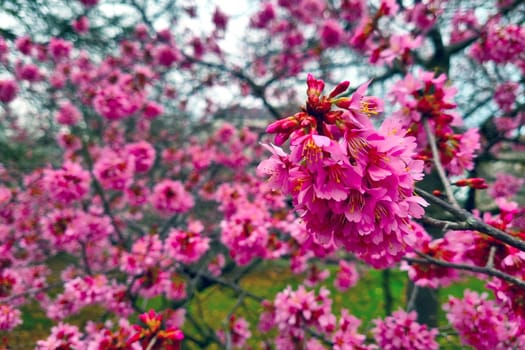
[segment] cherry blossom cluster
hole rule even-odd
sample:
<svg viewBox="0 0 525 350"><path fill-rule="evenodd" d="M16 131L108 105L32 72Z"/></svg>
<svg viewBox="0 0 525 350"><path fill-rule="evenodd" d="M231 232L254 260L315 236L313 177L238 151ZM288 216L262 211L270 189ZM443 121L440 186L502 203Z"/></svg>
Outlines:
<svg viewBox="0 0 525 350"><path fill-rule="evenodd" d="M366 84L362 86L350 97L337 97L349 87L349 82L340 83L328 96L323 96L324 82L308 75L307 103L301 112L273 123L267 128L267 132L276 134L275 141L278 146L290 138L290 154L277 146L267 146L273 156L259 165L258 172L269 177L271 187L292 196L294 205L306 225L308 232L319 242L325 245L343 246L374 267L386 267L400 260L414 242L415 235L410 224L411 217L421 217L425 201L413 194L414 183L422 178L423 161L414 159L416 146L414 137L405 137L404 132L386 120L378 131L374 127L369 117L382 111L382 103L379 99L365 95ZM334 105L341 109L332 109Z"/></svg>
<svg viewBox="0 0 525 350"><path fill-rule="evenodd" d="M85 328L85 333L81 331L77 326L62 322L53 327L50 335L47 339L38 341L35 349L42 350L69 349L97 349L101 350L122 349L138 350L148 348L161 350L179 350L184 335L180 329L182 319L180 313L167 311L161 314L151 310L138 316L140 323L132 325L125 319L121 318L116 322L108 321L103 324L99 324L89 321Z"/></svg>
<svg viewBox="0 0 525 350"><path fill-rule="evenodd" d="M445 287L458 280L460 277L457 270L426 263L408 263L404 260L401 265L401 269L407 271L409 277L417 286L433 288ZM406 257L413 258L419 258L418 252L433 258L448 262L462 262L452 248L446 236L445 238L432 239L422 226L414 222L412 224L418 238L414 247L417 253L409 253Z"/></svg>
<svg viewBox="0 0 525 350"><path fill-rule="evenodd" d="M423 350L423 349L436 350L440 348L435 339L438 333L438 329L428 329L426 325L422 325L417 322L417 315L414 311L408 313L402 310L398 310L393 312L392 316L387 317L383 320L379 319L375 320L375 326L372 330L374 337L381 349L390 350L399 350L406 349Z"/></svg>
<svg viewBox="0 0 525 350"><path fill-rule="evenodd" d="M522 71L525 67L523 63L523 54L525 47L525 27L517 24L510 24L506 25L501 22L500 18L494 17L485 24L480 40L473 45L470 52L473 58L480 62L492 61L499 64L508 63L515 63Z"/></svg>
<svg viewBox="0 0 525 350"><path fill-rule="evenodd" d="M229 319L227 331L219 330L218 335L224 345L231 344L232 348L241 349L245 347L247 340L251 337L251 333L249 329L249 325L247 321L243 318L232 315Z"/></svg>
<svg viewBox="0 0 525 350"><path fill-rule="evenodd" d="M414 61L413 52L423 46L423 35L430 31L437 22L444 9L444 2L439 0L417 3L401 8L396 1L383 0L372 6L364 0L343 1L336 8L322 1L310 0L300 1L263 1L259 9L251 18L251 27L267 35L272 44L283 48L268 62L257 60L254 70L257 75L264 76L274 70L289 76L303 70L307 63L326 52L337 49L351 48L365 55L371 64L404 65L412 65ZM404 23L396 26L390 25L394 23ZM312 13L322 14L312 17ZM311 47L312 39L315 45ZM309 30L300 30L305 27Z"/></svg>
<svg viewBox="0 0 525 350"><path fill-rule="evenodd" d="M454 87L446 86L447 78L445 74L436 75L432 72L420 71L415 75L408 73L402 81L395 85L391 92L394 100L401 108L393 113L392 118L398 121L402 127L408 130L408 134L417 138L417 150L419 158L429 162L433 157L426 131L423 123L428 122L430 126L430 130L435 136L441 162L451 175L461 175L464 171L473 169L473 159L475 151L480 149L479 133L477 129L472 128L461 134L454 131L453 127L462 126L462 119L455 109L456 105L452 100L457 91Z"/></svg>
<svg viewBox="0 0 525 350"><path fill-rule="evenodd" d="M260 317L259 327L261 331L267 332L274 327L278 329L279 333L276 339L276 343L279 347L285 349L292 348L295 343L304 343L307 334L305 329L309 328L322 333L335 331L336 323L336 319L331 310L331 300L327 289L321 288L318 295L313 291L307 291L304 286L301 286L295 291L290 287L277 294L273 303L266 301L262 303L265 310Z"/></svg>
<svg viewBox="0 0 525 350"><path fill-rule="evenodd" d="M326 343L331 342L332 349L342 350L359 349L363 350L386 349L394 350L411 349L432 349L437 350L439 346L435 339L438 333L438 329L428 329L426 325L419 324L416 320L417 316L416 312L407 312L398 310L384 319L374 319L375 326L370 330L376 343L370 343L365 334L360 333L359 328L362 322L343 308L338 321L331 309L331 303L328 290L320 288L318 295L313 291L307 291L302 285L295 291L289 287L282 292L277 294L273 303L266 300L262 302L264 310L260 317L259 329L264 332L268 332L275 327L279 331L275 343L282 349L294 349L297 343L309 349L327 349Z"/></svg>
<svg viewBox="0 0 525 350"><path fill-rule="evenodd" d="M142 348L173 350L180 350L181 342L184 337L184 335L178 327L166 325L162 314L157 314L153 309L148 312L140 315L139 319L143 325L134 325L133 327L136 332L127 342L127 344L132 344L136 342L140 343Z"/></svg>
<svg viewBox="0 0 525 350"><path fill-rule="evenodd" d="M479 294L470 290L466 290L462 299L457 298L450 296L448 302L442 306L447 314L447 318L451 325L458 331L462 344L467 345L480 350L522 348L525 344L525 338L523 335L523 326L509 318L493 300L487 300L487 293Z"/></svg>

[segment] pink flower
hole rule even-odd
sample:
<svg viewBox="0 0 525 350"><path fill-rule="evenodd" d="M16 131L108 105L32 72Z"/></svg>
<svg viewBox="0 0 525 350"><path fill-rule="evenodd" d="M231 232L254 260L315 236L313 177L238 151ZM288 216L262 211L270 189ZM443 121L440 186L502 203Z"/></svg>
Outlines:
<svg viewBox="0 0 525 350"><path fill-rule="evenodd" d="M225 258L223 254L217 254L211 261L208 265L208 269L210 273L214 276L220 276L222 272L222 268L224 267L226 262Z"/></svg>
<svg viewBox="0 0 525 350"><path fill-rule="evenodd" d="M262 4L262 8L251 18L250 23L253 27L262 29L267 27L271 21L276 18L276 11L274 7L274 4L268 1Z"/></svg>
<svg viewBox="0 0 525 350"><path fill-rule="evenodd" d="M148 201L150 194L149 186L148 188L144 181L139 181L134 183L125 189L125 197L129 204L133 206L140 206Z"/></svg>
<svg viewBox="0 0 525 350"><path fill-rule="evenodd" d="M333 349L336 350L355 350L360 349L364 350L368 349L365 344L366 336L362 334L358 333L358 329L361 324L361 321L352 315L350 315L346 309L341 309L341 317L338 323L338 327L337 331L333 334L332 339L334 344ZM371 350L374 348L370 347Z"/></svg>
<svg viewBox="0 0 525 350"><path fill-rule="evenodd" d="M212 20L218 30L225 30L227 26L229 17L217 7L216 7L212 17Z"/></svg>
<svg viewBox="0 0 525 350"><path fill-rule="evenodd" d="M26 80L30 82L37 82L41 80L42 76L37 66L31 63L25 64L20 63L16 65L15 70L16 75L18 79L22 80Z"/></svg>
<svg viewBox="0 0 525 350"><path fill-rule="evenodd" d="M95 163L93 169L93 173L104 189L123 190L131 185L135 169L135 162L133 157L124 157L108 149L104 149L102 154Z"/></svg>
<svg viewBox="0 0 525 350"><path fill-rule="evenodd" d="M512 117L507 117L501 116L493 119L494 124L497 130L509 138L512 134L512 131L519 127L521 124L521 120L524 120L524 114L519 112L516 116Z"/></svg>
<svg viewBox="0 0 525 350"><path fill-rule="evenodd" d="M21 36L16 39L15 43L16 49L26 56L30 55L31 51L33 48L33 43L30 37L28 36Z"/></svg>
<svg viewBox="0 0 525 350"><path fill-rule="evenodd" d="M460 278L457 270L426 263L414 263L408 264L403 262L401 266L401 270L407 270L409 278L418 286L432 288L446 287ZM461 246L456 242L451 243L445 238L431 240L431 237L418 225L413 223L414 228L418 233L419 238L415 244L415 249L429 256L442 261L455 262L459 262L458 252L453 248ZM411 253L406 256L412 258L421 258L415 253Z"/></svg>
<svg viewBox="0 0 525 350"><path fill-rule="evenodd" d="M89 172L83 169L79 164L66 161L61 169L44 171L44 185L50 197L57 203L68 204L82 199L89 191L90 182L91 180Z"/></svg>
<svg viewBox="0 0 525 350"><path fill-rule="evenodd" d="M180 60L180 53L176 48L166 44L163 44L156 47L154 53L155 58L157 63L165 67L170 67L174 63Z"/></svg>
<svg viewBox="0 0 525 350"><path fill-rule="evenodd" d="M57 142L60 147L68 152L74 152L82 148L81 140L76 136L67 132L60 132L57 136Z"/></svg>
<svg viewBox="0 0 525 350"><path fill-rule="evenodd" d="M269 226L267 215L257 204L239 201L235 203L232 203L236 212L221 222L220 226L222 231L221 236L221 241L230 251L230 255L239 265L243 265L247 264L256 257L262 257L266 256L269 234L268 230Z"/></svg>
<svg viewBox="0 0 525 350"><path fill-rule="evenodd" d="M134 33L135 37L140 40L142 41L146 40L149 36L148 29L147 25L143 23L138 23L135 28Z"/></svg>
<svg viewBox="0 0 525 350"><path fill-rule="evenodd" d="M10 331L17 327L18 325L22 324L21 313L18 309L16 309L9 305L4 304L0 304L0 331Z"/></svg>
<svg viewBox="0 0 525 350"><path fill-rule="evenodd" d="M443 10L440 6L440 1L429 1L429 4L423 3L417 3L410 9L406 13L407 21L413 22L418 30L425 32L429 31L434 25L441 14L442 14Z"/></svg>
<svg viewBox="0 0 525 350"><path fill-rule="evenodd" d="M114 232L113 226L109 217L102 215L96 215L92 213L79 212L75 220L76 229L78 232L80 242L87 242L91 244L103 241L108 238Z"/></svg>
<svg viewBox="0 0 525 350"><path fill-rule="evenodd" d="M455 12L452 19L452 25L450 41L451 44L457 43L474 37L478 34L475 34L480 31L480 25L478 22L473 9L464 12L460 11Z"/></svg>
<svg viewBox="0 0 525 350"><path fill-rule="evenodd" d="M0 80L0 101L3 103L9 103L15 99L18 93L18 86L15 80L10 79L6 79L4 80Z"/></svg>
<svg viewBox="0 0 525 350"><path fill-rule="evenodd" d="M126 145L126 152L131 155L135 162L134 168L136 172L143 173L148 172L152 167L154 163L155 159L156 152L153 146L149 143L145 141L140 141L135 143Z"/></svg>
<svg viewBox="0 0 525 350"><path fill-rule="evenodd" d="M517 97L518 92L519 84L514 82L506 82L497 86L494 93L494 99L503 112L508 113L512 111L512 108Z"/></svg>
<svg viewBox="0 0 525 350"><path fill-rule="evenodd" d="M304 285L308 287L313 287L327 279L330 275L330 271L328 269L322 270L319 269L316 264L311 264L307 271L307 275L304 281Z"/></svg>
<svg viewBox="0 0 525 350"><path fill-rule="evenodd" d="M525 183L525 179L515 177L509 174L503 173L497 173L495 182L489 187L488 193L494 198L505 197L511 197L518 193L520 189L523 185Z"/></svg>
<svg viewBox="0 0 525 350"><path fill-rule="evenodd" d="M188 264L198 261L209 248L209 243L210 239L207 237L203 237L200 232L202 231L203 227L200 222L193 222L189 224L189 229L186 231L178 229L172 229L169 234L168 238L166 240L166 253L175 260L183 263Z"/></svg>
<svg viewBox="0 0 525 350"><path fill-rule="evenodd" d="M9 47L6 41L2 38L0 38L0 62L6 63L5 62L6 58L8 53L9 53Z"/></svg>
<svg viewBox="0 0 525 350"><path fill-rule="evenodd" d="M56 61L69 58L72 48L72 43L60 38L56 38L52 37L48 45L48 51L52 58Z"/></svg>
<svg viewBox="0 0 525 350"><path fill-rule="evenodd" d="M455 148L455 156L445 166L448 171L453 175L458 175L462 174L466 170L471 170L474 165L473 160L475 157L475 153L481 148L480 141L480 135L477 128L470 128L464 133L460 136L459 142Z"/></svg>
<svg viewBox="0 0 525 350"><path fill-rule="evenodd" d="M483 26L482 31L481 39L477 41L471 46L470 53L473 58L479 62L483 62L492 61L501 64L514 62L519 64L521 55L525 48L525 27L515 24L501 25L499 16L495 16Z"/></svg>
<svg viewBox="0 0 525 350"><path fill-rule="evenodd" d="M417 314L413 312L408 313L400 309L397 311L393 312L392 316L388 316L384 320L378 319L374 319L375 326L372 330L374 338L381 349L388 350L403 350L407 349L416 350L435 350L439 349L439 344L434 340L438 332L437 328L428 330L426 325L422 325L416 322Z"/></svg>
<svg viewBox="0 0 525 350"><path fill-rule="evenodd" d="M4 186L0 186L0 206L3 206L7 204L12 198L12 192L9 188Z"/></svg>
<svg viewBox="0 0 525 350"><path fill-rule="evenodd" d="M77 326L75 326L60 322L57 326L54 326L51 330L51 335L45 340L41 340L37 341L36 350L45 350L68 349L79 349L83 348L83 343L81 339L82 335L79 331Z"/></svg>
<svg viewBox="0 0 525 350"><path fill-rule="evenodd" d="M287 159L287 154L278 146L262 144L266 149L272 153L271 157L262 161L257 168L257 174L260 176L270 176L267 180L271 188L280 190L286 193L289 191L289 168L291 164Z"/></svg>
<svg viewBox="0 0 525 350"><path fill-rule="evenodd" d="M520 330L521 328L518 321L513 319L491 300L487 300L487 293L479 294L469 290L465 290L463 299L461 299L450 296L448 302L442 306L447 314L447 318L450 323L459 334L463 345L471 346L478 350L496 350L517 349L525 347L525 337Z"/></svg>
<svg viewBox="0 0 525 350"><path fill-rule="evenodd" d="M159 239L158 235L151 235L147 236L144 236L135 241L129 253L125 252L122 254L120 266L121 270L131 275L141 275L145 274L147 270L153 267L158 267L161 263L164 252L163 251L163 242Z"/></svg>
<svg viewBox="0 0 525 350"><path fill-rule="evenodd" d="M277 294L273 304L267 303L265 307L267 311L262 313L261 317L267 326L262 329L268 329L272 325L277 328L281 341L303 339L305 338L305 327L309 327L320 332L331 332L335 330L336 322L335 316L331 313L331 300L329 297L329 291L322 287L318 295L313 291L307 291L301 284L296 291L292 291L291 287L287 287L284 291Z"/></svg>
<svg viewBox="0 0 525 350"><path fill-rule="evenodd" d="M350 97L338 97L349 87L349 82L342 82L326 96L322 95L325 83L309 75L307 81L307 103L301 112L273 123L267 128L268 132L277 134L276 141L282 144L287 138L291 138L289 155L277 147L269 148L273 154L272 159L260 163L258 173L270 175L270 184L293 197L293 203L306 225L307 230L317 243L327 247L342 246L375 267L385 267L399 260L410 247L411 230L406 219L423 215L424 200L413 195L414 182L422 178L423 162L414 160L416 146L413 138L405 137L403 133L392 133L393 124L387 125L376 131L369 117L382 111L382 103L377 98L364 95L367 84L362 86ZM344 110L332 109L334 105Z"/></svg>
<svg viewBox="0 0 525 350"><path fill-rule="evenodd" d="M247 321L243 318L232 315L229 320L228 329L229 335L233 348L237 348L240 349L244 347L246 342L250 337L251 333L249 330L249 325ZM226 343L226 336L224 330L220 330L216 333L223 343Z"/></svg>
<svg viewBox="0 0 525 350"><path fill-rule="evenodd" d="M141 103L139 96L130 94L118 86L114 85L110 85L98 90L93 101L93 106L96 112L109 120L117 120L129 117L135 113L138 110Z"/></svg>
<svg viewBox="0 0 525 350"><path fill-rule="evenodd" d="M72 24L73 29L79 34L84 34L88 33L90 28L90 24L89 19L85 16L80 16L80 17L73 21Z"/></svg>
<svg viewBox="0 0 525 350"><path fill-rule="evenodd" d="M160 105L155 102L151 101L147 101L144 106L143 109L143 114L145 118L150 120L156 118L160 115L164 113L164 108Z"/></svg>
<svg viewBox="0 0 525 350"><path fill-rule="evenodd" d="M176 181L165 179L156 184L151 195L150 201L153 206L159 213L167 215L186 212L194 206L194 200L190 193L186 191L183 185L180 181Z"/></svg>
<svg viewBox="0 0 525 350"><path fill-rule="evenodd" d="M72 249L72 247L76 247L77 242L79 238L79 232L74 221L77 218L78 212L70 208L65 209L56 209L41 218L40 223L42 227L42 237L50 242L54 248L61 249Z"/></svg>
<svg viewBox="0 0 525 350"><path fill-rule="evenodd" d="M344 32L340 25L337 21L331 19L324 22L321 28L321 45L326 48L331 47L336 47L342 42L343 38Z"/></svg>
<svg viewBox="0 0 525 350"><path fill-rule="evenodd" d="M153 310L151 310L138 316L141 323L133 326L136 332L132 337L128 339L127 344L129 346L138 341L144 349L155 339L155 344L157 344L159 348L167 348L175 350L180 349L180 342L184 339L184 335L182 331L176 327L167 325L162 320L166 318L164 314L157 313Z"/></svg>
<svg viewBox="0 0 525 350"><path fill-rule="evenodd" d="M55 116L55 118L59 124L68 125L74 125L78 123L81 119L82 115L78 108L70 102L66 101L66 102L62 103L58 111Z"/></svg>
<svg viewBox="0 0 525 350"><path fill-rule="evenodd" d="M79 0L83 5L87 7L91 7L97 5L99 0Z"/></svg>
<svg viewBox="0 0 525 350"><path fill-rule="evenodd" d="M354 263L350 263L340 259L339 264L339 268L336 275L336 279L334 281L334 285L339 291L344 292L350 288L356 285L359 279L359 275Z"/></svg>

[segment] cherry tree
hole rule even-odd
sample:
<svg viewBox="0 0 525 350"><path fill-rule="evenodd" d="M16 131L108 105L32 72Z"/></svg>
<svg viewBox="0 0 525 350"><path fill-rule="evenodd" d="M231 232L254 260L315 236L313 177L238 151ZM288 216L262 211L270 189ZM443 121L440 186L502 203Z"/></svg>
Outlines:
<svg viewBox="0 0 525 350"><path fill-rule="evenodd" d="M276 0L253 1L242 22L217 4L205 6L196 2L118 0L47 1L15 0L5 5L8 24L0 39L0 147L0 332L6 335L2 348L24 347L12 339L24 316L39 305L53 324L47 336L28 346L38 349L178 349L182 348L355 349L437 349L449 341L451 331L459 337L456 344L481 349L518 349L525 346L525 270L523 186L525 31L525 7L521 1L452 1ZM386 315L367 324L348 310L334 307L335 293L351 293L364 269L382 269ZM300 282L271 295L249 289L241 281L258 268L284 262ZM194 309L200 293L217 286L229 291L236 301L217 328ZM483 280L486 292L464 291L463 297L451 296L443 305L427 304L436 290L467 278ZM388 280L391 270L403 270L410 280L404 309L392 310ZM103 310L80 326L73 320L86 310ZM434 318L437 307L444 310L448 324L439 326ZM240 311L255 303L256 321ZM327 288L329 271L335 272L334 293Z"/></svg>

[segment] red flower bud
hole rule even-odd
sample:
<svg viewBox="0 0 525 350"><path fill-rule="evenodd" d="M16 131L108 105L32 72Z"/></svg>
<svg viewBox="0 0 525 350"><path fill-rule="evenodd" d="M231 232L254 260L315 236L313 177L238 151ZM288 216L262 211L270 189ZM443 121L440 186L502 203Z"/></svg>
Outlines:
<svg viewBox="0 0 525 350"><path fill-rule="evenodd" d="M467 186L474 189L484 189L488 188L488 186L483 178L468 178L466 179L462 179L455 182L454 185L455 185L459 187L463 187Z"/></svg>
<svg viewBox="0 0 525 350"><path fill-rule="evenodd" d="M350 84L350 82L348 81L344 81L340 83L329 93L328 98L330 99L346 91L348 88Z"/></svg>

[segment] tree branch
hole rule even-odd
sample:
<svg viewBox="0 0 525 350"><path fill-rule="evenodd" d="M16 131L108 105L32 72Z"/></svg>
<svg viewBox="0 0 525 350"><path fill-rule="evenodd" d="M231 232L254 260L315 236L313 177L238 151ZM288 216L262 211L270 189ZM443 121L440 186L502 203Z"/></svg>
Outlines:
<svg viewBox="0 0 525 350"><path fill-rule="evenodd" d="M505 232L485 223L464 209L454 207L445 201L421 189L417 188L414 191L429 202L438 206L450 213L460 221L466 225L466 229L474 230L484 233L491 237L503 242L522 251L525 251L525 241L514 237ZM461 229L465 229L462 225Z"/></svg>
<svg viewBox="0 0 525 350"><path fill-rule="evenodd" d="M427 118L423 118L423 124L428 140L431 150L435 167L439 177L442 183L447 197L450 203L456 208L460 208L460 207L454 196L451 186L449 182L443 166L440 159L440 155L437 147L437 143L434 135L431 129Z"/></svg>
<svg viewBox="0 0 525 350"><path fill-rule="evenodd" d="M460 270L467 271L484 274L489 276L496 277L518 286L525 289L525 281L517 278L501 271L491 267L483 267L472 265L453 263L437 259L434 258L426 254L419 252L415 253L423 258L419 259L417 258L410 258L406 257L402 259L409 263L414 264L426 264L430 263L437 266L456 269Z"/></svg>

